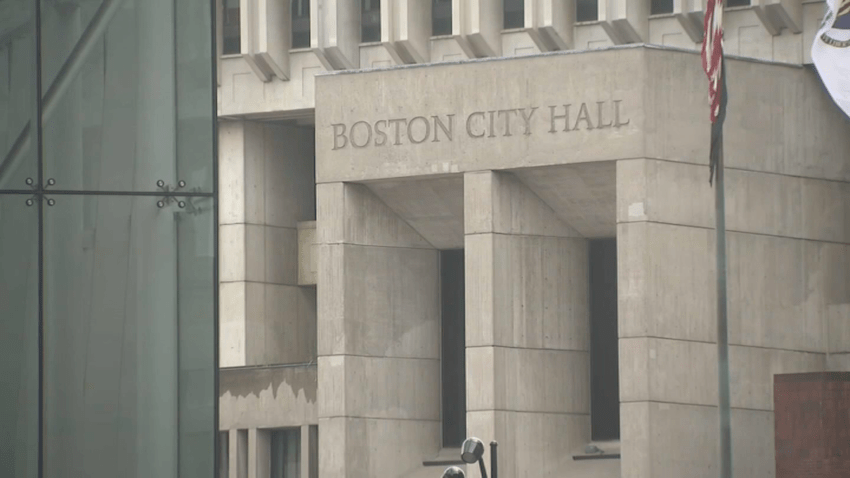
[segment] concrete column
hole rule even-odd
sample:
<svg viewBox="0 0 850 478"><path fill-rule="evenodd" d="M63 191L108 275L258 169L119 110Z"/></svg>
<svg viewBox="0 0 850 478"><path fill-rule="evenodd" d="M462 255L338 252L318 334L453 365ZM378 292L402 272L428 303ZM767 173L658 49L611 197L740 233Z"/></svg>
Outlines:
<svg viewBox="0 0 850 478"><path fill-rule="evenodd" d="M357 478L371 476L406 476L405 472L420 466L424 458L435 455L439 448L440 426L440 338L439 253L362 184L328 183L317 186L317 241L319 245L318 290L318 410L320 435L319 475L323 478Z"/></svg>
<svg viewBox="0 0 850 478"><path fill-rule="evenodd" d="M270 476L270 449L271 431L255 428L248 430L248 478L264 478Z"/></svg>
<svg viewBox="0 0 850 478"><path fill-rule="evenodd" d="M476 436L487 443L494 439L499 442L499 471L505 476L515 477L564 476L572 463L571 454L590 440L590 401L587 242L568 225L562 222L549 207L512 174L487 171L466 174L464 178L466 270L467 427L469 436ZM478 476L478 470L468 466L471 476Z"/></svg>
<svg viewBox="0 0 850 478"><path fill-rule="evenodd" d="M234 478L248 478L248 430L228 430L228 437L229 445L228 450L229 454L228 471L228 476Z"/></svg>
<svg viewBox="0 0 850 478"><path fill-rule="evenodd" d="M221 326L220 363L221 367L309 362L315 359L315 288L298 287L297 222L314 219L313 135L310 129L246 122L222 121L220 125L220 282Z"/></svg>
<svg viewBox="0 0 850 478"><path fill-rule="evenodd" d="M622 477L634 478L711 477L717 476L718 442L714 201L704 165L637 159L617 162L617 218ZM845 183L734 169L726 169L729 340L730 350L733 467L735 476L773 476L775 469L773 375L825 370L828 345L846 344L848 328L836 329L838 323L848 324L848 232L845 209L850 193Z"/></svg>
<svg viewBox="0 0 850 478"><path fill-rule="evenodd" d="M318 427L314 425L304 425L300 427L301 447L301 454L300 456L301 464L300 468L301 474L300 478L318 478Z"/></svg>

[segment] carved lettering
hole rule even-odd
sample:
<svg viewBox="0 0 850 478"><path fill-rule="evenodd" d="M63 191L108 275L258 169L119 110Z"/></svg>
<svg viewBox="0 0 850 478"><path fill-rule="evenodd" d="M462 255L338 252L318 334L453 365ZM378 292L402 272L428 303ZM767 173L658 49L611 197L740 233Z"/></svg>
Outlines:
<svg viewBox="0 0 850 478"><path fill-rule="evenodd" d="M574 126L572 130L577 130L580 122L585 121L587 130L591 130L595 128L594 127L591 121L589 113L587 107L586 103L582 103Z"/></svg>
<svg viewBox="0 0 850 478"><path fill-rule="evenodd" d="M449 141L453 141L453 132L454 128L453 123L454 114L446 115L449 123L448 128L438 116L432 116L434 123L434 137L432 142L439 142L439 136L438 131L442 130L445 136Z"/></svg>
<svg viewBox="0 0 850 478"><path fill-rule="evenodd" d="M552 133L556 133L557 131L555 127L555 121L562 119L564 120L564 125L563 132L570 132L570 110L571 104L563 104L564 110L564 115L557 115L555 111L557 107L555 106L549 106L550 110L550 124L551 126L549 132Z"/></svg>
<svg viewBox="0 0 850 478"><path fill-rule="evenodd" d="M386 145L388 138L383 128L387 122L384 120L379 120L375 123L374 130L376 135L374 144L377 146L382 146Z"/></svg>
<svg viewBox="0 0 850 478"><path fill-rule="evenodd" d="M400 118L372 120L368 121L362 120L351 123L331 123L333 137L332 150L344 149L349 146L360 149L370 146L378 147L420 144L426 142L454 141L455 126L454 121L456 114L448 114L415 116L411 118ZM590 130L620 128L630 125L630 120L624 113L621 99L600 101L549 105L549 133L569 132L581 129ZM510 137L521 134L527 136L535 134L535 124L542 131L545 120L541 119L532 124L538 106L477 111L467 114L465 126L466 138L478 139L483 138ZM574 117L572 104L580 105ZM589 110L596 104L595 117Z"/></svg>
<svg viewBox="0 0 850 478"><path fill-rule="evenodd" d="M468 136L472 138L480 138L485 136L486 132L487 131L483 131L479 134L473 133L472 128L472 122L473 118L479 116L483 118L486 114L483 112L474 112L468 116L466 123L466 128Z"/></svg>
<svg viewBox="0 0 850 478"><path fill-rule="evenodd" d="M401 139L400 132L401 134L401 129L400 125L407 123L405 118L400 119L391 119L387 121L390 125L395 127L395 136L394 134L395 140L394 145L401 145Z"/></svg>
<svg viewBox="0 0 850 478"><path fill-rule="evenodd" d="M504 124L504 131L503 136L507 137L512 136L510 128L511 122L510 123L511 114L517 115L517 109L510 109L508 110L498 110L498 114L500 117L504 114L505 121Z"/></svg>
<svg viewBox="0 0 850 478"><path fill-rule="evenodd" d="M345 134L346 128L345 124L332 124L333 132L334 136L333 145L333 150L344 148L348 144L348 140ZM343 140L341 145L338 141L341 138Z"/></svg>
<svg viewBox="0 0 850 478"><path fill-rule="evenodd" d="M526 114L526 108L520 109L519 111L523 120L524 124L524 135L531 135L531 119L534 113L539 107L534 107L530 108L528 114Z"/></svg>
<svg viewBox="0 0 850 478"><path fill-rule="evenodd" d="M496 111L488 111L489 115L489 132L488 137L492 138L495 137L494 129L495 130L494 124L495 112Z"/></svg>
<svg viewBox="0 0 850 478"><path fill-rule="evenodd" d="M372 128L370 124L364 121L358 121L352 125L350 130L349 139L353 147L358 148L363 148L368 145L372 138ZM355 130L359 124L365 126L366 135L366 139L360 145L354 140L357 136Z"/></svg>
<svg viewBox="0 0 850 478"><path fill-rule="evenodd" d="M624 122L621 121L620 116L620 104L623 100L613 100L614 106L615 115L614 123L614 127L618 128L624 126L628 125L630 123L630 119L628 119Z"/></svg>
<svg viewBox="0 0 850 478"><path fill-rule="evenodd" d="M610 121L606 124L603 119L603 105L607 102L601 101L597 101L597 114L598 112L597 121L597 129L602 129L610 127L614 124Z"/></svg>
<svg viewBox="0 0 850 478"><path fill-rule="evenodd" d="M430 137L431 125L427 118L422 116L418 116L413 118L408 122L407 127L407 135L410 140L413 144L419 144L425 141ZM424 134L421 139L414 139L414 133L413 128L414 124L417 120L424 125Z"/></svg>

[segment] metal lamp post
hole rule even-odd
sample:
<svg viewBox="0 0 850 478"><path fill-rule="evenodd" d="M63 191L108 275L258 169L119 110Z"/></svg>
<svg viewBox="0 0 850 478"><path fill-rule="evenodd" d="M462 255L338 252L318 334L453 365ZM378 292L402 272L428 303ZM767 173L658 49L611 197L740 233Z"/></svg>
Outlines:
<svg viewBox="0 0 850 478"><path fill-rule="evenodd" d="M483 460L484 450L484 443L479 439L474 437L470 437L463 441L461 449L461 457L462 461L468 464L478 463L482 478L488 478L487 471ZM491 478L498 478L497 457L497 449L498 445L496 441L490 442L491 456L491 463L490 467L491 473ZM453 466L446 469L441 477L445 478L465 478L464 472L458 467Z"/></svg>

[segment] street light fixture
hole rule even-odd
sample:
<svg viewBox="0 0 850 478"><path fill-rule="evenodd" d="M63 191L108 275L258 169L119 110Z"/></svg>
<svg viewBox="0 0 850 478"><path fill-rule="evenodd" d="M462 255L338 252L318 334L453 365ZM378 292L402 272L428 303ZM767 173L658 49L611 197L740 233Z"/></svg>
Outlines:
<svg viewBox="0 0 850 478"><path fill-rule="evenodd" d="M443 474L441 478L465 478L464 472L459 467L453 466L446 469Z"/></svg>
<svg viewBox="0 0 850 478"><path fill-rule="evenodd" d="M479 439L474 437L470 437L463 441L461 449L461 458L465 463L470 464L478 462L482 478L487 478L487 473L483 458L484 452L484 443ZM492 478L498 478L497 469L497 442L493 441L490 443L491 451L491 466Z"/></svg>

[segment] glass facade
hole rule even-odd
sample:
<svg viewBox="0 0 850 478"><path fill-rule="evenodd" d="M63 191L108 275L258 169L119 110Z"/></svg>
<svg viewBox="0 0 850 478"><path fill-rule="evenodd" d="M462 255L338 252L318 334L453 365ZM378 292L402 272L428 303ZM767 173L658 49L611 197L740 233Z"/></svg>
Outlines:
<svg viewBox="0 0 850 478"><path fill-rule="evenodd" d="M211 477L216 473L217 405L216 173L213 33L215 1L205 0L1 0L0 5L0 318L3 324L0 349L0 476L36 478L116 477Z"/></svg>

